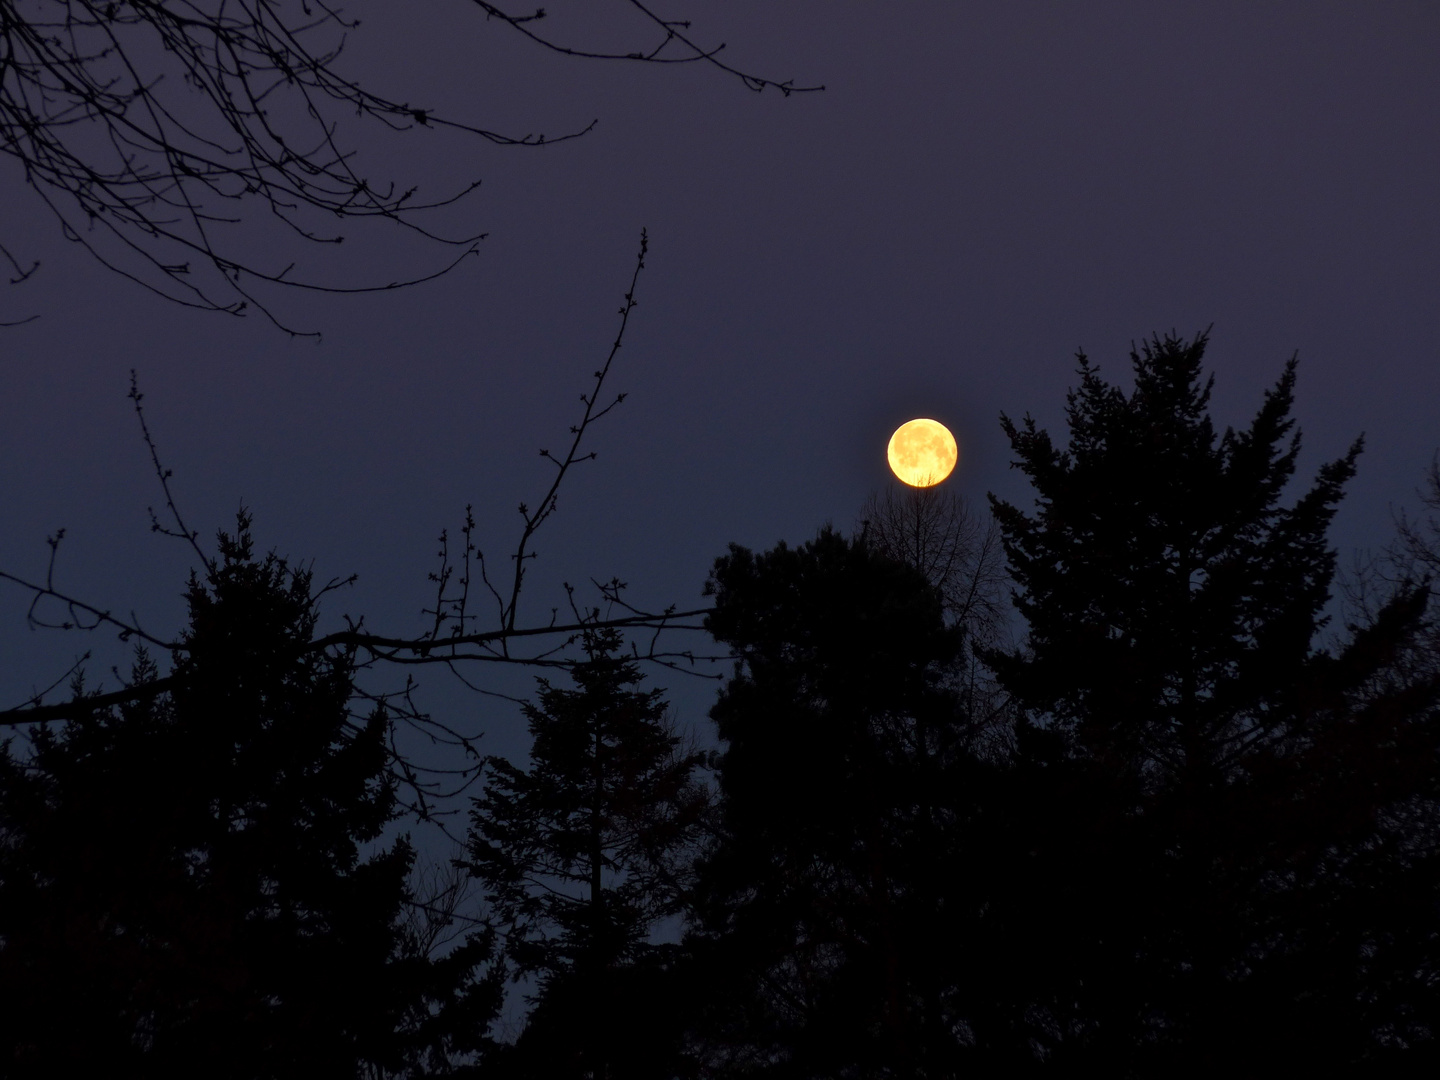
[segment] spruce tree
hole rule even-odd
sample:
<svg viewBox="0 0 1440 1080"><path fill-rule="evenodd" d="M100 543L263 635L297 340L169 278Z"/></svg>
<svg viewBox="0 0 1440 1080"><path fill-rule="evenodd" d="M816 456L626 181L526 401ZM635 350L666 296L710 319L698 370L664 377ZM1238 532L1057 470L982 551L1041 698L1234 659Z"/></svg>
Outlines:
<svg viewBox="0 0 1440 1080"><path fill-rule="evenodd" d="M541 678L538 699L523 707L533 741L528 769L494 755L484 761L484 793L473 804L467 866L480 881L515 977L536 979L535 1006L511 1064L524 1075L616 1077L646 1075L649 1068L666 1068L673 1031L658 1030L646 1001L648 976L671 961L673 949L650 943L651 932L681 911L707 797L694 775L704 755L684 750L668 719L661 689L641 690L639 664L621 654L619 633L603 629L583 635L585 658L568 671L573 687L558 687Z"/></svg>
<svg viewBox="0 0 1440 1080"><path fill-rule="evenodd" d="M1133 355L1135 386L1132 395L1106 383L1084 355L1079 358L1081 383L1068 399L1069 447L1060 451L1028 416L1021 427L1001 419L1023 470L1036 488L1038 513L1032 518L1004 501L993 500L1030 637L1027 652L991 653L991 661L1029 708L1047 715L1091 755L1145 775L1208 785L1221 775L1249 734L1264 727L1322 626L1336 560L1325 535L1361 447L1358 439L1343 457L1320 468L1317 483L1288 508L1280 495L1293 476L1300 445L1291 417L1296 362L1291 361L1248 429L1218 437L1207 411L1212 381L1200 382L1204 336L1190 342L1158 338Z"/></svg>
<svg viewBox="0 0 1440 1080"><path fill-rule="evenodd" d="M1005 887L988 969L1007 963L1030 973L988 1025L1026 1033L1058 1069L1106 1067L1136 1074L1369 1062L1434 1039L1440 952L1424 915L1440 897L1435 846L1439 770L1434 678L1409 677L1393 665L1417 639L1427 596L1423 585L1403 583L1375 618L1327 648L1321 638L1336 562L1326 534L1361 446L1320 467L1315 483L1287 503L1300 445L1291 417L1296 366L1292 359L1247 429L1217 433L1208 413L1211 382L1201 378L1204 338L1156 338L1131 355L1135 388L1128 393L1106 382L1084 356L1068 403L1069 443L1062 450L1031 420L1002 424L1037 495L1033 515L993 499L1029 640L1025 649L984 653L1022 711L1011 846L1029 853L995 867Z"/></svg>
<svg viewBox="0 0 1440 1080"><path fill-rule="evenodd" d="M401 918L412 854L406 839L379 842L397 813L386 758L387 718L382 708L353 716L353 659L310 647L318 613L309 575L273 555L256 558L244 514L234 536L220 534L220 556L187 590L189 618L165 693L34 734L28 751L9 743L0 755L0 997L0 1071L9 1076L341 1077L442 1060L447 1048L479 1049L499 992L478 969L488 945L478 937L439 967L410 947ZM141 653L131 679L141 685L159 676L155 663ZM468 1032L451 1031L444 1013L464 1012Z"/></svg>

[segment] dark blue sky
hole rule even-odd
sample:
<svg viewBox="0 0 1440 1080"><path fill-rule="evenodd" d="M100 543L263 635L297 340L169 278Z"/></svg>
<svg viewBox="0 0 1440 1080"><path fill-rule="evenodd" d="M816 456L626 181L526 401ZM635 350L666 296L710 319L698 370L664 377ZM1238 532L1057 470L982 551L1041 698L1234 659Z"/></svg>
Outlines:
<svg viewBox="0 0 1440 1080"><path fill-rule="evenodd" d="M277 294L276 310L325 334L323 344L290 340L263 321L180 310L106 273L64 242L9 160L0 163L4 243L44 265L35 280L0 294L5 319L38 312L37 322L0 333L0 566L39 575L49 531L68 528L62 579L76 591L168 630L177 625L186 551L149 535L145 508L158 498L124 391L136 367L155 429L190 521L209 534L244 501L255 510L259 542L362 582L328 610L363 612L377 629L417 631L435 535L474 503L487 551L513 543L518 501L535 498L548 477L537 448L557 446L612 335L642 225L651 231L651 257L615 380L630 398L594 435L599 458L579 475L539 547L530 612L544 618L562 580L624 577L640 602L692 604L724 544L806 540L827 519L848 528L869 491L887 481L882 450L894 425L921 414L945 420L962 444L955 484L970 498L1025 496L996 422L1000 411L1057 426L1078 346L1122 379L1130 342L1156 331L1212 329L1219 421L1244 424L1292 351L1301 356L1298 402L1307 474L1364 430L1369 446L1336 530L1343 549L1388 541L1390 507L1407 503L1440 439L1440 348L1435 333L1440 270L1440 11L1430 4L877 3L852 0L674 0L668 7L747 70L828 86L822 95L753 94L711 69L586 63L541 53L460 0L422 5L349 4L366 22L351 38L344 68L394 97L509 131L558 133L601 121L585 139L541 149L507 149L428 129L389 139L351 127L364 170L437 195L477 177L484 186L436 225L488 233L478 257L436 284L365 297ZM386 230L358 230L340 254L272 243L270 230L252 223L236 243L331 280L385 280L438 258ZM55 676L87 642L25 631L23 596L0 591L0 686L8 702ZM556 36L630 42L624 3L549 3ZM515 745L513 709L468 701L496 750ZM706 695L685 692L683 719L699 719Z"/></svg>

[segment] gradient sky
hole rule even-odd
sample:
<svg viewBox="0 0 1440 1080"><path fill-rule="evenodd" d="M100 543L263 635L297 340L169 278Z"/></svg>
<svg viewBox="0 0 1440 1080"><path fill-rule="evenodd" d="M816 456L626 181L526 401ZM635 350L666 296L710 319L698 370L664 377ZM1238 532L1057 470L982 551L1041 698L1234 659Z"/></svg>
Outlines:
<svg viewBox="0 0 1440 1080"><path fill-rule="evenodd" d="M364 169L436 195L479 177L485 185L437 225L489 233L477 258L428 286L365 297L276 294L276 310L325 334L323 344L288 339L264 321L180 310L112 276L64 241L9 159L0 163L3 242L44 265L35 280L0 293L1 318L41 317L0 334L0 567L40 576L47 532L66 526L61 583L166 632L177 627L187 551L149 534L145 508L159 498L125 394L129 369L138 369L152 425L191 523L208 535L243 501L254 510L259 543L361 583L326 611L363 613L376 630L418 632L436 534L475 504L485 550L501 554L518 533L517 502L537 498L549 476L537 448L558 447L612 335L642 225L652 250L614 385L631 396L594 434L599 457L579 474L540 543L528 612L545 619L561 580L622 577L639 603L695 605L710 564L730 540L753 546L808 539L826 520L848 529L869 492L887 482L884 443L896 424L924 414L948 423L962 446L953 485L980 504L986 492L1025 498L996 419L1030 413L1057 431L1078 347L1124 382L1130 343L1154 332L1212 330L1219 422L1245 424L1292 352L1301 357L1297 415L1305 433L1304 476L1365 432L1368 448L1334 533L1344 551L1388 542L1391 508L1407 505L1440 441L1440 139L1440 9L1429 3L879 3L854 0L669 0L666 9L748 71L827 86L815 95L754 94L712 69L581 62L544 54L459 0L424 5L348 4L365 23L351 38L342 68L398 99L508 131L560 133L600 120L586 138L541 149L506 149L430 129L388 139L351 127ZM271 251L260 223L237 242L338 283L388 279L438 259L388 230L356 230L341 259L296 245ZM0 589L0 687L7 704L57 676L90 641L25 630L23 594ZM557 37L634 44L624 3L547 3ZM436 691L503 751L517 746L514 708ZM699 720L712 689L677 690L683 720Z"/></svg>

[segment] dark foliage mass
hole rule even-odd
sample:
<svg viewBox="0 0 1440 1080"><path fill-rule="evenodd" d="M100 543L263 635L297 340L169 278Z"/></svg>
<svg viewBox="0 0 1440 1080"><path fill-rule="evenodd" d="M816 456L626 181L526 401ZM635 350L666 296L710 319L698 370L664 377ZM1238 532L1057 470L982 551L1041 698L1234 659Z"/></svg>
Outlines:
<svg viewBox="0 0 1440 1080"><path fill-rule="evenodd" d="M642 1059L657 1041L649 1010L635 1011L634 998L674 952L647 940L658 923L681 912L689 873L686 863L707 809L706 792L692 777L703 756L684 750L669 724L660 691L634 689L642 681L637 662L617 654L622 641L617 631L603 630L584 635L585 659L572 669L573 690L540 681L539 701L524 708L533 742L528 770L493 755L486 762L486 793L475 801L465 865L482 884L515 978L537 977L536 1010L508 1068L534 1074L656 1075Z"/></svg>
<svg viewBox="0 0 1440 1080"><path fill-rule="evenodd" d="M132 681L162 689L81 713L8 744L0 764L0 1046L6 1075L364 1076L830 1078L999 1076L1432 1075L1440 1061L1440 668L1428 575L1440 564L1437 522L1404 519L1391 560L1354 584L1348 623L1330 625L1337 562L1326 531L1359 459L1359 443L1297 488L1292 362L1243 430L1214 429L1200 338L1155 338L1132 356L1133 389L1112 385L1082 356L1063 444L1028 420L1002 423L1037 498L1032 509L992 503L1022 636L1006 646L986 530L961 507L878 499L854 538L827 528L810 542L756 553L736 546L714 564L706 628L735 661L711 714L722 750L702 755L682 742L618 629L592 618L575 640L582 651L523 708L534 741L528 763L486 758L456 870L479 884L472 933L447 947L406 913L456 914L417 896L385 746L394 717L355 687L351 653L313 647L317 594L306 574L251 552L244 524L190 588L190 626L168 676L141 654Z"/></svg>
<svg viewBox="0 0 1440 1080"><path fill-rule="evenodd" d="M1125 395L1080 358L1081 384L1069 400L1070 443L1063 451L1031 422L1003 424L1038 496L1035 514L994 503L1029 635L1026 649L984 655L1019 711L1016 767L1026 779L1034 887L1008 906L1020 955L1044 973L1032 1014L1044 1023L1040 1039L1057 1068L1100 1058L1137 1075L1372 1063L1405 1048L1409 1061L1433 1054L1437 999L1437 748L1436 680L1405 661L1424 628L1427 584L1404 578L1370 619L1320 647L1336 564L1325 532L1358 456L1359 442L1288 506L1282 499L1300 445L1289 415L1296 368L1292 360L1247 429L1216 434L1207 415L1209 384L1200 382L1204 337L1188 342L1158 338L1133 357L1135 390Z"/></svg>
<svg viewBox="0 0 1440 1080"><path fill-rule="evenodd" d="M712 952L728 990L717 1005L715 1038L738 1064L785 1058L784 1075L839 1075L849 1066L875 1072L887 1062L906 1067L926 1058L916 1041L944 1012L921 941L936 925L946 864L937 859L969 759L962 752L966 718L942 678L959 657L964 632L943 622L939 595L919 572L827 530L799 550L782 546L758 556L737 547L717 563L712 584L717 599L710 630L738 654L739 666L712 713L728 749L719 771L722 816L719 843L706 861L698 946Z"/></svg>
<svg viewBox="0 0 1440 1080"><path fill-rule="evenodd" d="M434 1020L443 1007L470 1016L481 1033L498 1004L498 989L480 970L489 942L479 937L439 968L412 947L401 916L413 854L405 839L377 843L396 812L385 756L386 714L351 717L352 676L344 659L307 651L316 618L309 576L275 557L255 558L243 516L236 534L220 538L221 558L207 576L190 581L188 649L164 695L34 732L23 757L8 743L0 760L0 977L0 1057L5 1075L352 1076L364 1064L395 1067L445 1047ZM140 683L156 678L155 666L142 651L131 678Z"/></svg>

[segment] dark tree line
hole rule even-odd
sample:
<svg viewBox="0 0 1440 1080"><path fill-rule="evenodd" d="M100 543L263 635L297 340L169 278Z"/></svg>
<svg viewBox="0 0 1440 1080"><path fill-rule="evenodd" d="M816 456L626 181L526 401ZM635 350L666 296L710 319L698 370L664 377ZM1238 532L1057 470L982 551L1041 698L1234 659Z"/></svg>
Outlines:
<svg viewBox="0 0 1440 1080"><path fill-rule="evenodd" d="M1002 422L1036 505L991 504L1024 636L1007 647L988 604L955 602L992 593L981 528L935 505L870 507L871 526L757 553L735 546L714 565L706 627L735 660L712 712L721 751L704 755L684 742L618 629L595 624L524 709L534 740L528 763L488 758L457 863L483 898L458 948L436 951L403 915L418 902L383 744L388 714L355 694L352 653L309 650L317 592L303 573L252 552L245 521L190 589L189 647L160 694L88 710L6 746L0 807L0 1059L12 1075L56 1075L61 1064L151 1075L808 1078L1230 1074L1432 1075L1440 1058L1440 666L1429 577L1437 564L1435 522L1405 520L1397 549L1342 627L1327 622L1338 582L1328 526L1360 459L1359 443L1297 490L1292 362L1243 430L1215 430L1199 339L1155 338L1132 356L1133 390L1112 385L1082 356L1063 444L1029 420ZM498 1036L506 995L526 1016L518 1040ZM142 653L132 683L159 677Z"/></svg>

